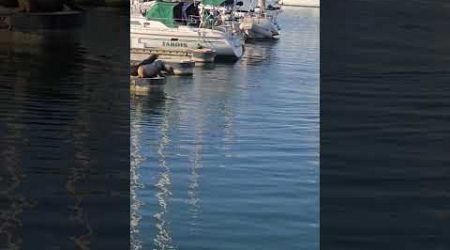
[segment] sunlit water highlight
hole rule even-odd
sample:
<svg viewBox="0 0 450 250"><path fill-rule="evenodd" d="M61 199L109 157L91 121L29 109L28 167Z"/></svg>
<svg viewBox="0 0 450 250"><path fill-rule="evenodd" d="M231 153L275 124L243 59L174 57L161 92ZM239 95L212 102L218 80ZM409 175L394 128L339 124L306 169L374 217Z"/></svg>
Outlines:
<svg viewBox="0 0 450 250"><path fill-rule="evenodd" d="M318 249L319 213L319 9L285 8L280 20L283 30L282 38L278 41L247 44L245 57L234 64L217 64L213 66L196 68L193 77L170 77L162 92L152 92L147 96L131 96L131 103L131 171L132 213L131 236L133 249Z"/></svg>

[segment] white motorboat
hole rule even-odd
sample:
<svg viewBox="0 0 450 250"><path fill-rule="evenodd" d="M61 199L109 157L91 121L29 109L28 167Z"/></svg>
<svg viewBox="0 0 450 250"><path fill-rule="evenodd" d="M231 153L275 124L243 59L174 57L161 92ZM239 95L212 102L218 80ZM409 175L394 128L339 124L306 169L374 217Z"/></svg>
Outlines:
<svg viewBox="0 0 450 250"><path fill-rule="evenodd" d="M289 6L307 7L321 8L320 7L320 0L281 0L282 5Z"/></svg>
<svg viewBox="0 0 450 250"><path fill-rule="evenodd" d="M203 24L201 13L198 15L198 7L194 5L196 3L170 2L153 1L145 12L145 16L134 11L130 18L131 51L135 50L153 48L180 49L191 49L208 48L214 50L217 57L227 57L236 59L241 57L244 52L243 47L244 43L242 35L238 29L234 29L233 26L225 24L216 25L212 24L206 28Z"/></svg>

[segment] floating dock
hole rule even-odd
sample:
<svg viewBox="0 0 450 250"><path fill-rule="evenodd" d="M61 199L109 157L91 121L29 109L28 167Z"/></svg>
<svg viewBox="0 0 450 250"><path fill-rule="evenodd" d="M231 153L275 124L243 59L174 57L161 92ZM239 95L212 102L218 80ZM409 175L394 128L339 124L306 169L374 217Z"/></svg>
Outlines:
<svg viewBox="0 0 450 250"><path fill-rule="evenodd" d="M208 49L181 49L175 48L171 49L163 48L149 48L147 49L131 49L130 58L132 63L140 62L147 58L150 54L154 54L158 55L158 58L163 60L170 61L192 61L202 63L210 63L214 62L216 54L215 51Z"/></svg>
<svg viewBox="0 0 450 250"><path fill-rule="evenodd" d="M189 75L193 75L193 71L195 66L195 62L191 60L187 60L183 61L166 59L167 60L162 59L166 66L172 69L174 75L185 75L183 76Z"/></svg>
<svg viewBox="0 0 450 250"><path fill-rule="evenodd" d="M165 68L160 70L163 74L174 75L193 75L195 64L195 62L191 60L186 60L166 59L157 59L154 63L161 61ZM145 65L141 65L139 68L135 69L139 72L140 69L148 72L146 73L152 75L155 73L160 73L158 72L152 72L156 69L153 69L154 65L152 64L147 64ZM136 66L141 62L139 61L131 61L130 65L132 66Z"/></svg>

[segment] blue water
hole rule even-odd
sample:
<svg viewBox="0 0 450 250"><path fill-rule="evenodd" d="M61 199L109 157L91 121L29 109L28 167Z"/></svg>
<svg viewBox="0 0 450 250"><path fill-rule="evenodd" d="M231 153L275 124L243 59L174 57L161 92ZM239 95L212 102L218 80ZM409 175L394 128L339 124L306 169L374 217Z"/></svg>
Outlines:
<svg viewBox="0 0 450 250"><path fill-rule="evenodd" d="M322 21L321 26L321 206L321 248L334 250L387 249L450 249L449 179L450 117L450 60L450 17L450 2L445 0L380 1L354 0L343 4L336 1L323 1L321 8Z"/></svg>
<svg viewBox="0 0 450 250"><path fill-rule="evenodd" d="M208 67L196 67L193 77L170 77L162 92L151 92L148 96L131 96L131 177L132 211L131 236L133 249L318 249L319 241L319 9L285 8L279 19L283 29L281 39L277 41L247 44L245 57L233 64L218 64Z"/></svg>
<svg viewBox="0 0 450 250"><path fill-rule="evenodd" d="M87 9L85 18L88 25L75 29L21 32L0 32L0 141L0 249L127 249L129 245L129 88L128 68L129 24L128 8L124 11L109 8Z"/></svg>

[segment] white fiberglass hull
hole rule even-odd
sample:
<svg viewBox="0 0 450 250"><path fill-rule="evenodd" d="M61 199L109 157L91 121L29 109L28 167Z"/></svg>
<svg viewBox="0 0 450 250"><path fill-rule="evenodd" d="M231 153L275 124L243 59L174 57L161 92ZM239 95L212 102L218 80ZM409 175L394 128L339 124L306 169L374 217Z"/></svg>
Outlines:
<svg viewBox="0 0 450 250"><path fill-rule="evenodd" d="M282 0L282 5L289 6L310 7L320 8L320 0Z"/></svg>
<svg viewBox="0 0 450 250"><path fill-rule="evenodd" d="M253 39L269 39L277 37L279 35L279 31L277 27L268 19L266 18L252 17L248 17L246 18L245 18L241 26L248 38Z"/></svg>
<svg viewBox="0 0 450 250"><path fill-rule="evenodd" d="M130 31L131 49L161 48L184 49L196 49L200 47L213 49L216 53L217 57L223 57L240 58L243 54L243 41L239 34L232 34L210 29L188 27L184 26L173 28L163 26L158 24L158 22L149 22L145 21L151 24L146 27L131 24Z"/></svg>

